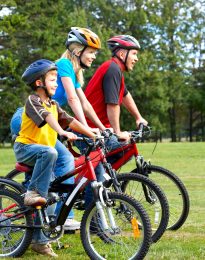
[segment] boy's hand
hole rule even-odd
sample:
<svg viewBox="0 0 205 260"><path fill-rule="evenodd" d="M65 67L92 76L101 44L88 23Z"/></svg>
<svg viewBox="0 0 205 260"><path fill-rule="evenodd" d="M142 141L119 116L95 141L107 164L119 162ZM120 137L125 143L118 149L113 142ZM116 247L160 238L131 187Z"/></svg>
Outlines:
<svg viewBox="0 0 205 260"><path fill-rule="evenodd" d="M77 138L78 136L71 132L68 132L64 131L64 133L62 135L66 137L68 140L72 141L77 140Z"/></svg>

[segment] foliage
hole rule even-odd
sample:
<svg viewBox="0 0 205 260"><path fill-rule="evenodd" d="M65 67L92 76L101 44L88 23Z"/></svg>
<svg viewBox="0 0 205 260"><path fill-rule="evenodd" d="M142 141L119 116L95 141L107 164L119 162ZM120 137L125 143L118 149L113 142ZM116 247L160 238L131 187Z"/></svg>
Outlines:
<svg viewBox="0 0 205 260"><path fill-rule="evenodd" d="M202 1L196 2L192 0L138 0L123 1L119 0L71 0L67 1L59 0L8 0L0 4L0 10L7 10L4 16L0 16L0 102L0 109L1 119L0 128L8 127L11 116L17 107L23 104L30 90L21 80L21 76L26 66L36 59L41 58L58 59L65 49L65 42L70 26L77 26L88 27L97 33L102 41L102 48L92 68L84 73L87 82L99 65L111 56L105 41L115 34L131 34L138 39L142 47L139 56L139 61L132 72L126 74L126 85L133 96L142 114L149 122L163 133L170 133L173 142L180 138L181 132L187 131L192 141L192 129L196 129L196 133L202 133L203 116L205 108L203 103L204 89L197 86L203 81L204 61L204 47L205 10ZM128 113L122 109L121 123L123 129L128 129L127 125L134 127L134 121Z"/></svg>

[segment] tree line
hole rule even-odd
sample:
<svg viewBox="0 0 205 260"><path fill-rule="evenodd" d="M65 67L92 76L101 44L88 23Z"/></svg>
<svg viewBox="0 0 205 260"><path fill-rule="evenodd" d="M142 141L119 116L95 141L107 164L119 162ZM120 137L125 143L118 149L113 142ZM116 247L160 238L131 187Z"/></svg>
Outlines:
<svg viewBox="0 0 205 260"><path fill-rule="evenodd" d="M205 67L204 57L205 49L205 1L182 0L62 0L4 0L0 5L0 131L1 139L8 134L10 119L16 108L23 105L31 90L21 81L21 76L27 65L39 58L47 58L53 60L57 60L65 50L65 43L70 27L77 26L89 28L99 35L102 42L102 49L98 55L91 69L84 72L86 83L99 65L111 56L105 41L116 34L129 34L138 39L142 48L139 54L139 61L132 72L126 74L126 85L134 98L143 117L147 119L152 127L160 133L160 137L171 138L172 142L179 141L183 138L190 141L205 140L205 130L204 126L205 118L205 75L204 71ZM128 113L122 109L121 121L122 129L127 130L134 129L135 125Z"/></svg>

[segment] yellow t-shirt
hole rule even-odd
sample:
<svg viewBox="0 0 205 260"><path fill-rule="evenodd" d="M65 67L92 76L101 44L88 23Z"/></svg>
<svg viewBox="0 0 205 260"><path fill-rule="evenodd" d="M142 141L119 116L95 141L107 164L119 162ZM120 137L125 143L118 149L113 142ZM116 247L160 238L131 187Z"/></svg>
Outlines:
<svg viewBox="0 0 205 260"><path fill-rule="evenodd" d="M44 119L51 113L54 117L59 123L61 126L61 121L65 126L65 121L67 122L67 126L74 119L68 115L65 111L61 109L55 101L51 100L48 105L42 102L39 96L34 94L29 96L26 102L22 116L22 120L21 129L18 136L15 141L26 144L39 144L54 147L56 143L57 137L57 132L53 129L50 126Z"/></svg>

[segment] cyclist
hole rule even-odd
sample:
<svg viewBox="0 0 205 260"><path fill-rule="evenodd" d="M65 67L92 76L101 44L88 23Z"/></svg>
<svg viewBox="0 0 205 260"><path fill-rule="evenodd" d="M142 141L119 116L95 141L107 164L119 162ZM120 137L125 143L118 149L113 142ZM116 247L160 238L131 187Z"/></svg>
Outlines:
<svg viewBox="0 0 205 260"><path fill-rule="evenodd" d="M131 95L127 89L124 82L124 72L128 71L132 71L135 65L138 60L137 54L140 49L140 45L138 41L133 37L129 35L118 35L111 38L107 41L108 47L112 53L112 58L101 65L97 70L89 82L85 90L85 95L97 114L102 123L107 127L112 127L114 131L120 139L129 140L130 137L128 132L124 131L121 131L120 126L119 117L120 119L120 108L122 104L129 112L135 119L137 127L141 123L147 125L148 123L141 115ZM87 121L90 127L93 127L93 121L92 123L88 117Z"/></svg>
<svg viewBox="0 0 205 260"><path fill-rule="evenodd" d="M77 120L67 114L55 101L51 100L51 96L54 95L57 87L57 69L56 64L48 60L42 59L34 62L26 69L21 78L33 89L35 93L30 95L27 100L23 111L21 128L19 134L16 139L14 145L14 150L17 161L22 162L34 167L31 179L24 200L25 205L30 206L43 205L45 204L49 186L58 154L56 149L54 148L57 138L57 134L65 137L71 140L71 141L76 140L77 136L71 132L68 132L62 129L67 125L72 129L93 138L96 135L90 131L90 128L83 125ZM33 241L31 248L38 253L50 256L57 257L57 256L52 249L43 236L42 232L39 230L34 232Z"/></svg>
<svg viewBox="0 0 205 260"><path fill-rule="evenodd" d="M71 108L74 114L80 122L86 126L88 126L85 115L93 122L94 128L91 128L91 131L98 133L98 129L105 130L105 126L102 124L91 105L85 96L82 87L84 83L83 70L88 69L96 58L97 51L101 48L101 43L99 37L95 33L90 30L86 28L76 27L72 27L68 35L66 42L66 51L64 52L59 60L57 60L56 64L58 68L58 81L57 79L58 86L57 90L55 94L52 98L57 101L58 101L60 105L64 107L68 104ZM100 162L96 169L96 174L99 181L103 181L104 168ZM86 187L85 196L86 204L87 206L92 198L91 188L90 184ZM68 221L65 222L64 228L66 231ZM56 173L60 172L60 168Z"/></svg>
<svg viewBox="0 0 205 260"><path fill-rule="evenodd" d="M88 69L96 58L97 50L101 49L101 43L99 37L89 29L77 27L72 27L68 35L66 42L66 51L64 52L59 60L57 60L56 64L58 68L58 86L57 90L55 94L52 98L58 102L62 106L69 105L75 115L82 124L87 125L87 122L85 118L85 115L92 121L95 126L102 130L106 129L103 124L102 124L88 100L86 98L82 89L84 83L83 72L84 69Z"/></svg>
<svg viewBox="0 0 205 260"><path fill-rule="evenodd" d="M56 63L58 70L58 77L57 79L58 87L52 99L56 100L63 107L68 104L77 118L83 125L88 126L85 117L84 113L99 129L104 130L105 128L101 122L90 104L84 94L81 87L84 82L83 73L83 69L89 68L96 57L97 50L101 49L101 43L99 37L89 29L77 27L72 27L68 35L66 42L66 50L61 57ZM72 156L63 144L58 140L55 147L58 152L58 157L54 171L56 176L61 176L74 168L74 161ZM18 130L20 127L22 109L18 109L12 118L11 123L11 130L12 134L18 134ZM69 215L64 225L64 230L75 230L80 228L80 223L74 219L74 214L72 210ZM104 171L101 164L96 169L98 176L102 176ZM66 183L74 183L74 178L70 178ZM90 189L86 187L86 194L90 194ZM99 131L95 128L91 131L97 132ZM57 207L57 212L58 210L59 204ZM97 179L101 180L100 177Z"/></svg>

